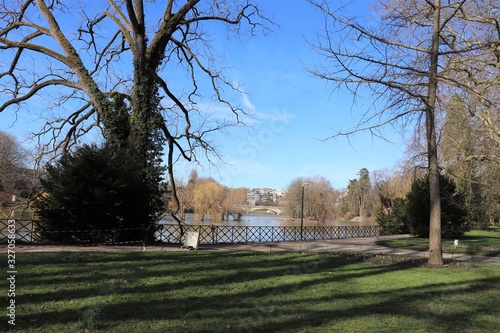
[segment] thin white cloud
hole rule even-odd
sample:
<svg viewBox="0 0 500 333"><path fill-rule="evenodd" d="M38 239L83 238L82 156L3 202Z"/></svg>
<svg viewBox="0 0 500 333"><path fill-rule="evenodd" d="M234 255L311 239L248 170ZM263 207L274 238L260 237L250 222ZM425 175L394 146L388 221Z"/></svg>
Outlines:
<svg viewBox="0 0 500 333"><path fill-rule="evenodd" d="M252 103L249 98L248 94L244 93L241 94L242 98L243 105L244 105L246 109L252 113L256 111L256 107Z"/></svg>

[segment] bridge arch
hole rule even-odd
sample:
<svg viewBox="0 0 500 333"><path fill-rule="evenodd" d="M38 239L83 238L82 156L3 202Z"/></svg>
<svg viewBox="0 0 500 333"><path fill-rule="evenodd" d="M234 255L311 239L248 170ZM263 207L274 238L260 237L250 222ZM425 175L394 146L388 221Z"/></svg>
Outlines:
<svg viewBox="0 0 500 333"><path fill-rule="evenodd" d="M245 211L248 213L255 211L266 210L267 212L271 212L277 215L280 215L282 211L281 207L271 206L250 206L245 209Z"/></svg>

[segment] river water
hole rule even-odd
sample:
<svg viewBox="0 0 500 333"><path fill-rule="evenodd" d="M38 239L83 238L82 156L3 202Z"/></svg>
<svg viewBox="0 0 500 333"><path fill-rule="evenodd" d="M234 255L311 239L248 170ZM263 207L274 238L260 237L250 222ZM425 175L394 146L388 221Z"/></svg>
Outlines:
<svg viewBox="0 0 500 333"><path fill-rule="evenodd" d="M231 219L219 222L213 222L211 218L207 218L203 221L194 218L194 214L187 214L185 223L191 225L209 225L234 226L300 226L300 219L290 219L289 217L271 214L255 213L250 213L242 216L241 221L236 221ZM305 226L355 226L374 225L373 223L365 222L341 221L328 221L321 223L304 219L303 224ZM167 217L160 222L160 224L178 224L171 218Z"/></svg>
<svg viewBox="0 0 500 333"><path fill-rule="evenodd" d="M280 216L269 214L250 213L243 216L241 221L232 220L217 222L207 219L205 221L195 220L192 215L187 216L185 223L186 227L185 231L196 231L199 244L267 242L322 239L354 237L366 237L374 235L377 231L372 228L373 224L360 222L330 221L319 223L304 219L304 229L300 228L300 219L293 220L284 216ZM167 243L179 243L182 236L179 229L173 220L164 220L162 228L156 234L157 239ZM313 227L328 227L326 228L311 228Z"/></svg>

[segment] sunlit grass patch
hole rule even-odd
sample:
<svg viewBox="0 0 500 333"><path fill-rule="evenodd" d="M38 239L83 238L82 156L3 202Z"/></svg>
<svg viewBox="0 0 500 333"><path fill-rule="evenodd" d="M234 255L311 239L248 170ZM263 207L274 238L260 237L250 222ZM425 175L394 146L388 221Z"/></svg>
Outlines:
<svg viewBox="0 0 500 333"><path fill-rule="evenodd" d="M500 293L500 268L495 266L456 267L452 269L428 269L414 258L371 255L358 253L336 254L286 253L268 253L193 251L189 252L102 253L21 253L18 259L19 273L16 297L17 311L16 331L23 332L287 332L378 332L382 331L419 332L447 332L451 331L488 332L497 328L500 323L496 308Z"/></svg>
<svg viewBox="0 0 500 333"><path fill-rule="evenodd" d="M458 239L458 246L455 246L455 239L443 239L443 253L456 253L480 256L500 256L500 232L480 231L472 231L465 234L462 238ZM429 247L429 242L428 238L412 237L403 238L380 241L376 244L397 248L403 248L422 251L427 251Z"/></svg>

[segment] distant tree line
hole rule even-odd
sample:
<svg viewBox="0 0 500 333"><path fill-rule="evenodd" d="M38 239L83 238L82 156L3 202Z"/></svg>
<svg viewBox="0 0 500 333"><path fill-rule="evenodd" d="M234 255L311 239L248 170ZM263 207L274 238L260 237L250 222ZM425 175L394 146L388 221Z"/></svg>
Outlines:
<svg viewBox="0 0 500 333"><path fill-rule="evenodd" d="M429 237L429 182L424 170L413 165L411 168L393 172L377 170L371 174L365 167L358 172L358 178L350 180L346 190L337 190L332 187L329 181L322 177L295 178L287 188L283 203L284 213L295 219L301 218L302 200L302 188L304 188L304 218L321 222L329 220L350 220L358 217L365 221L375 222L383 227L383 233L388 234L408 233L423 237ZM486 200L493 186L477 183L472 186L464 186L464 180L443 172L440 177L442 216L442 237L458 237L472 229L484 229L499 217L498 199Z"/></svg>
<svg viewBox="0 0 500 333"><path fill-rule="evenodd" d="M3 156L0 168L0 190L3 206L9 204L13 195L32 197L36 216L45 222L41 226L48 240L55 241L84 243L138 239L137 232L119 233L112 231L87 235L51 234L46 231L83 230L115 230L137 228L145 226L137 212L149 211L144 180L141 176L140 167L122 151L115 149L111 146L84 146L45 167L38 196L33 197L33 173L27 173L24 166L27 154L15 138L5 133L0 133L0 152ZM392 171L376 170L371 173L364 167L357 173L358 177L349 181L345 190L335 190L326 178L319 176L294 179L287 188L281 204L284 214L293 219L301 218L302 190L304 190L304 218L322 222L330 220L347 220L357 217L374 221L381 225L385 233L410 233L421 236L428 235L427 201L428 195L428 181L418 156L419 140L410 141L406 159L399 168ZM487 159L480 163L467 157L478 149L476 141L483 142L469 130L460 129L474 125L467 122L460 100L457 96L454 103L450 104L452 117L443 125L440 154L444 165L441 176L442 234L447 237L455 237L472 228L484 228L499 218L499 195L498 168ZM172 192L168 184L159 182L157 186L163 194L162 200L156 203L161 214L175 213L184 221L188 212L194 213L195 219L217 221L242 218L243 210L241 206L247 204L247 188L227 188L211 178L199 178L196 171L192 171L187 181L177 180L177 192L180 208L172 198Z"/></svg>

